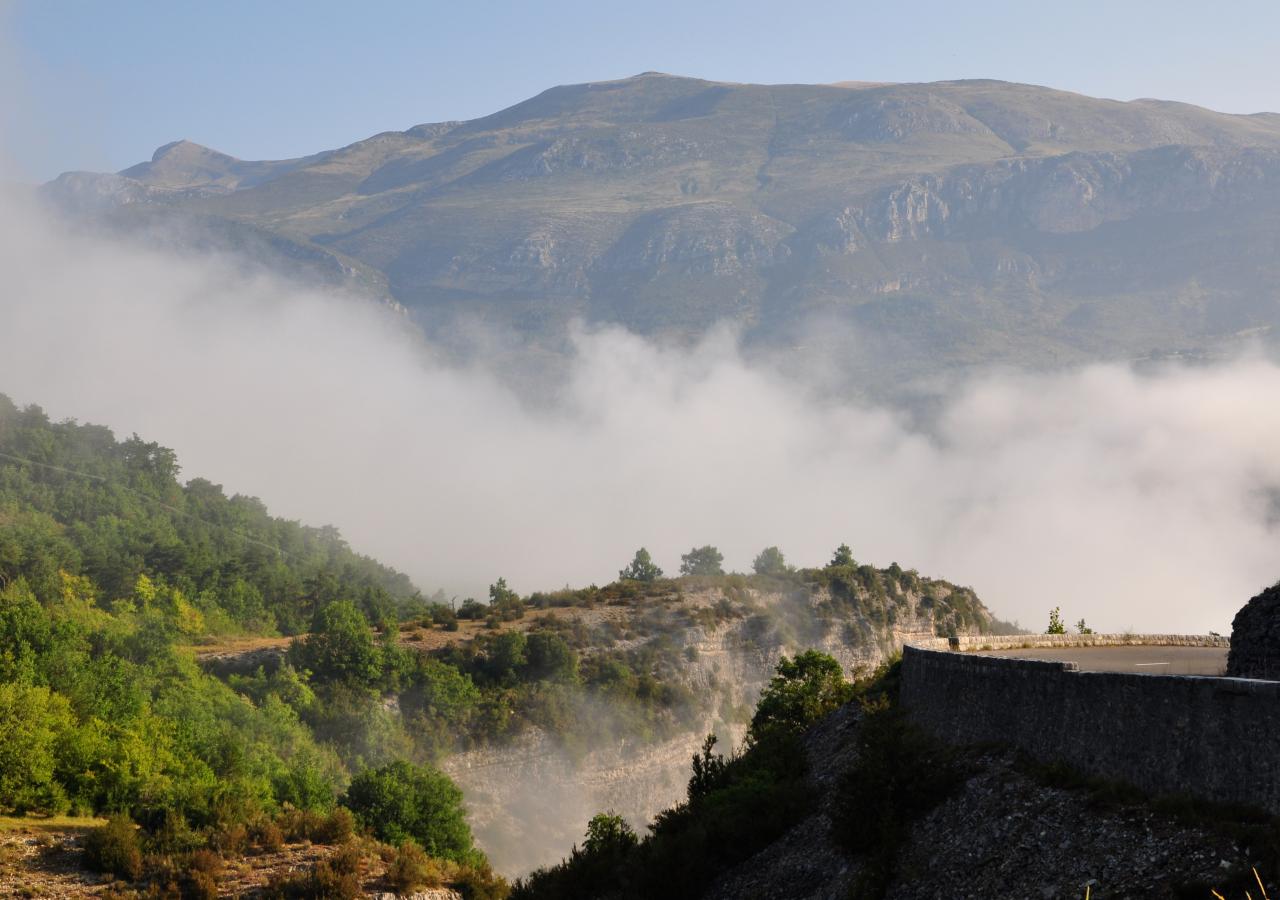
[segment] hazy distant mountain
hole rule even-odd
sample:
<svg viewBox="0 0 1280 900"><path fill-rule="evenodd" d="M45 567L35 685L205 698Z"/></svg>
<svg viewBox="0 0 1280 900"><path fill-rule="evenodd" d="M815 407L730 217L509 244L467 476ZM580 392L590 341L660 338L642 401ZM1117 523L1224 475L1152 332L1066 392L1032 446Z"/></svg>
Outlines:
<svg viewBox="0 0 1280 900"><path fill-rule="evenodd" d="M488 117L383 133L344 148L297 160L248 163L182 140L159 149L152 160L115 175L66 174L44 188L50 197L121 227L183 224L180 231L335 281L354 279L393 297L431 326L462 311L553 342L571 317L620 322L643 332L695 334L725 316L743 323L752 340L810 347L842 322L855 328L862 378L875 385L980 360L1038 364L1210 350L1245 333L1264 336L1280 321L1280 114L1226 115L1184 104L1147 100L1123 103L995 80L922 84L742 85L648 73L619 81L558 87ZM817 316L822 328L798 331Z"/></svg>

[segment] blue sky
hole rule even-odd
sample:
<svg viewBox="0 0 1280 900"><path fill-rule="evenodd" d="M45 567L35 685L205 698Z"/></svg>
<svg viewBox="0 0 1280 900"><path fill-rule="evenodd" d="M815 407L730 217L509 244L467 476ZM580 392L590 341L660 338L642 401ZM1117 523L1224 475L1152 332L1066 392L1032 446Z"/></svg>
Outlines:
<svg viewBox="0 0 1280 900"><path fill-rule="evenodd" d="M210 3L139 0L0 0L3 147L23 180L42 180L68 169L115 170L149 157L156 145L184 137L244 158L281 158L339 146L380 131L492 112L556 84L608 79L653 70L725 80L765 82L911 81L983 76L1031 82L1120 99L1148 96L1184 100L1236 113L1280 109L1280 2L1255 0L1220 3L1142 0L1045 4L1031 0L872 3L799 0L789 3L543 0L539 2L332 2L328 0L220 0Z"/></svg>

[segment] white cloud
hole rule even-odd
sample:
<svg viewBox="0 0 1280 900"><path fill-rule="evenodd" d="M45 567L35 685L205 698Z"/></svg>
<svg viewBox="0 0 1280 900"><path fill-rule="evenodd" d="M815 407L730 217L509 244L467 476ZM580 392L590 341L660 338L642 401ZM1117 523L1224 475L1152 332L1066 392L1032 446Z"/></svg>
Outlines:
<svg viewBox="0 0 1280 900"><path fill-rule="evenodd" d="M176 448L187 472L263 498L276 514L339 526L354 546L410 573L424 587L474 594L502 574L520 591L610 580L642 543L670 570L693 544L716 543L730 565L745 569L761 546L778 543L795 563L819 564L843 541L864 561L902 564L973 586L997 613L1039 627L1051 605L1104 629L1224 632L1244 599L1280 576L1269 492L1280 485L1280 368L1260 359L1142 374L1111 365L1051 375L999 373L959 386L929 433L888 409L836 402L763 364L746 362L728 332L714 334L692 350L666 348L616 329L576 332L564 391L555 403L528 407L480 361L464 366L446 364L397 317L371 304L242 274L224 261L182 259L70 233L14 201L0 217L0 390L59 415L100 422Z"/></svg>

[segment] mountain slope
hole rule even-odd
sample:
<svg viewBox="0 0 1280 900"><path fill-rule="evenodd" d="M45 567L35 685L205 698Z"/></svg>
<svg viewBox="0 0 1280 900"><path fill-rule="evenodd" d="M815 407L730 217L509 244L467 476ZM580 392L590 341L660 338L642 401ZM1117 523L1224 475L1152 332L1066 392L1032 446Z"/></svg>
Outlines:
<svg viewBox="0 0 1280 900"><path fill-rule="evenodd" d="M719 83L647 73L618 81L558 87L488 117L387 133L296 161L244 162L183 141L159 149L154 159L113 176L65 175L45 190L65 205L110 212L113 228L178 218L268 234L296 249L271 251L346 274L410 307L429 326L448 322L459 313L499 323L554 345L571 317L622 323L643 332L692 335L727 317L759 341L794 344L812 316L853 326L881 350L854 364L853 375L874 388L908 375L976 362L1047 363L1207 350L1244 332L1267 334L1280 318L1275 248L1280 245L1280 115L1224 115L1184 104L1145 100L1123 103L995 80L876 85L756 85Z"/></svg>

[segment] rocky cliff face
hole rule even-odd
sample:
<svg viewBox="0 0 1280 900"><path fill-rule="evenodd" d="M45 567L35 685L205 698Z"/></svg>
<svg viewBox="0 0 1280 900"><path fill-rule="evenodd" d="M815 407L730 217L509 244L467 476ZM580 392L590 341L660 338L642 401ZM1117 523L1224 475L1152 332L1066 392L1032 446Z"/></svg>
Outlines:
<svg viewBox="0 0 1280 900"><path fill-rule="evenodd" d="M682 661L679 678L697 700L696 726L654 742L619 732L611 742L586 748L566 747L540 733L528 734L510 746L484 748L450 757L444 767L463 789L476 838L502 872L513 875L560 860L582 837L588 818L606 809L622 814L640 831L659 812L684 798L692 757L708 733L716 732L724 749L739 742L760 692L768 682L780 656L813 647L833 655L849 673L876 666L908 640L955 628L964 631L989 630L993 620L970 593L941 582L909 581L881 607L872 602L858 609L842 606L830 587L801 591L711 588L686 592L671 603L684 610L735 610L725 621L628 638L636 646L655 640L669 641ZM831 617L833 607L846 611Z"/></svg>
<svg viewBox="0 0 1280 900"><path fill-rule="evenodd" d="M69 174L45 187L49 199L116 229L163 235L174 221L245 230L283 260L362 273L356 284L399 300L430 328L462 315L487 318L554 347L572 317L622 323L641 332L695 334L726 318L745 326L749 339L788 347L812 317L833 318L896 348L857 373L871 387L976 361L1028 364L1141 356L1170 349L1209 352L1242 331L1268 335L1280 322L1274 254L1280 198L1280 115L1230 116L1175 103L1106 101L1030 86L981 80L930 84L773 86L716 83L647 73L619 81L559 87L482 120L422 125L296 160L244 161L180 140L119 175Z"/></svg>

